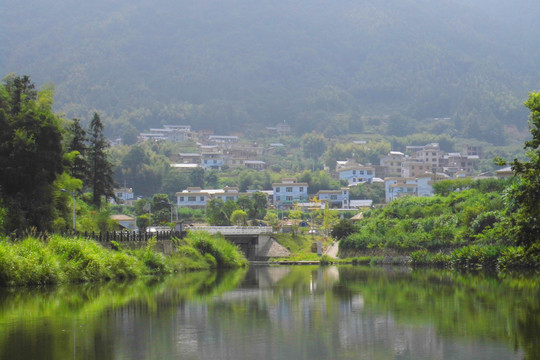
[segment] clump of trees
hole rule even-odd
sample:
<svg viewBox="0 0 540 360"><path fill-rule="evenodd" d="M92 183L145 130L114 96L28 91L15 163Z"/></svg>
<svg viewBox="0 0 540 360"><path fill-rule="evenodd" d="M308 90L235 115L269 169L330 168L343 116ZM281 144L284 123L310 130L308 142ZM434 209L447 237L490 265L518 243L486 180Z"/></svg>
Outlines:
<svg viewBox="0 0 540 360"><path fill-rule="evenodd" d="M260 192L256 192L251 196L240 196L237 201L230 200L224 201L220 199L213 199L208 202L206 209L206 216L207 222L211 225L221 226L238 225L247 225L248 221L264 219L267 211L267 198L265 194Z"/></svg>
<svg viewBox="0 0 540 360"><path fill-rule="evenodd" d="M13 74L6 77L0 85L0 155L0 231L7 232L28 230L33 228L39 231L66 230L69 226L70 208L67 204L71 197L62 195L61 190L70 193L87 189L93 192L92 202L98 209L101 205L101 196L113 196L112 168L107 159L107 146L103 133L103 126L99 120L99 116L95 113L90 130L90 138L86 138L86 133L76 119L72 124L52 113L54 88L51 84L38 91L28 76L18 76Z"/></svg>

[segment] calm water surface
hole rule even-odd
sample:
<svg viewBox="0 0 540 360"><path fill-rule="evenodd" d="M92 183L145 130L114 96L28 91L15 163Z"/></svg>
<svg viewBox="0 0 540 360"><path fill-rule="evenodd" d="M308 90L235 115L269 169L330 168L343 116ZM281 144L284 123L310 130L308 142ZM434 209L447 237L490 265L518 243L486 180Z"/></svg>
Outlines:
<svg viewBox="0 0 540 360"><path fill-rule="evenodd" d="M37 289L0 289L0 359L337 359L540 359L540 277L531 275L503 275L463 274L445 271L346 267L255 267L233 272L184 274L158 281L116 284L84 285Z"/></svg>

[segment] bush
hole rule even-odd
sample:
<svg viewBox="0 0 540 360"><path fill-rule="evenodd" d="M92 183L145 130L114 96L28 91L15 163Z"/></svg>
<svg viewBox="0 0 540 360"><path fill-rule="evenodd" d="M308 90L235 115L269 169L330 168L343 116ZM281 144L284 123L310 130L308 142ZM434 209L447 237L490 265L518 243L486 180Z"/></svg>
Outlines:
<svg viewBox="0 0 540 360"><path fill-rule="evenodd" d="M477 269L484 268L496 268L498 264L498 259L501 252L500 247L494 246L485 246L472 245L466 246L454 250L450 256L450 260L453 266L459 268Z"/></svg>
<svg viewBox="0 0 540 360"><path fill-rule="evenodd" d="M236 246L219 236L213 236L204 232L199 231L195 232L190 232L186 240L186 242L195 248L203 255L209 254L213 256L217 263L217 267L221 268L234 267L239 267L247 265L247 261L241 251Z"/></svg>

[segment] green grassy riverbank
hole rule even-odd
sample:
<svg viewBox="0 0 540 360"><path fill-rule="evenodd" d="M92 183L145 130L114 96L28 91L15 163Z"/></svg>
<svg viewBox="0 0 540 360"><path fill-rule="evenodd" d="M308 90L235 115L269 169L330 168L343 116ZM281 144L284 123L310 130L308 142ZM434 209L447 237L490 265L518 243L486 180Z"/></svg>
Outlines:
<svg viewBox="0 0 540 360"><path fill-rule="evenodd" d="M177 241L177 251L171 255L166 256L154 250L154 244L151 240L146 248L135 250L122 249L116 246L115 250L107 249L93 241L81 238L66 238L56 234L43 239L30 236L17 241L12 241L6 238L0 239L0 286L21 286L133 279L148 276L159 276L177 272L218 268L230 268L247 266L247 261L239 249L222 238L205 233L198 232L189 234L185 239Z"/></svg>

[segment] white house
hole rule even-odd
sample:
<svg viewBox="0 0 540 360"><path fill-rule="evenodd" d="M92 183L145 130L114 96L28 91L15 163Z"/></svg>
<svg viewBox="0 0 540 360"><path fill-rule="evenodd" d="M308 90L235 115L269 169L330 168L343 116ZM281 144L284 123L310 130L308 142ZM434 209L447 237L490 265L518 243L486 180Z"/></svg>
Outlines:
<svg viewBox="0 0 540 360"><path fill-rule="evenodd" d="M373 166L369 165L366 166L349 161L341 167L337 169L338 176L340 180L347 180L349 186L352 186L367 182L371 182L375 175L375 169Z"/></svg>
<svg viewBox="0 0 540 360"><path fill-rule="evenodd" d="M295 178L284 178L281 183L276 183L272 184L273 190L273 204L279 207L291 207L295 203L300 202L304 202L308 200L308 183L297 183Z"/></svg>
<svg viewBox="0 0 540 360"><path fill-rule="evenodd" d="M390 202L397 198L405 196L432 196L433 194L431 175L423 175L416 178L385 178L385 198L386 202Z"/></svg>
<svg viewBox="0 0 540 360"><path fill-rule="evenodd" d="M181 207L204 208L211 199L220 199L224 201L230 200L237 201L239 194L238 188L234 187L227 187L223 189L202 189L198 187L190 187L180 192L176 192L177 201L177 205Z"/></svg>

